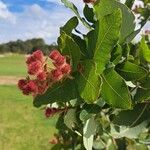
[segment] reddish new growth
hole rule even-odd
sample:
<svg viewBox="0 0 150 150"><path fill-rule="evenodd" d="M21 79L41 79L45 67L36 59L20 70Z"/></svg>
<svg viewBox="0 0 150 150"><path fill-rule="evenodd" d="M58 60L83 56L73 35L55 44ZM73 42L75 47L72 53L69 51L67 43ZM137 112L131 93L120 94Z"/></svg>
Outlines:
<svg viewBox="0 0 150 150"><path fill-rule="evenodd" d="M45 115L48 119L48 117L52 117L57 114L60 113L66 112L68 110L65 108L62 109L60 108L46 107L45 111Z"/></svg>
<svg viewBox="0 0 150 150"><path fill-rule="evenodd" d="M86 3L95 3L97 1L95 0L83 0L85 4Z"/></svg>
<svg viewBox="0 0 150 150"><path fill-rule="evenodd" d="M57 82L61 80L65 77L69 76L71 72L71 66L66 61L66 57L61 55L59 51L58 50L54 50L50 53L49 58L44 58L44 56L41 50L37 50L31 55L27 58L26 62L28 70L28 76L26 79L22 79L18 81L18 86L21 91L22 89L23 94L27 95L31 94L34 96L36 96L38 94L42 94L51 86ZM51 61L53 65L54 66L49 66L47 61Z"/></svg>

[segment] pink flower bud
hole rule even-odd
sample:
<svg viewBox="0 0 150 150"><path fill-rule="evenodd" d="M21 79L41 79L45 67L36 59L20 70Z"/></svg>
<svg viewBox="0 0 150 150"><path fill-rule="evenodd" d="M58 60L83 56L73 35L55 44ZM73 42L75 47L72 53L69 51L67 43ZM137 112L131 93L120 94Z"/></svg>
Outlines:
<svg viewBox="0 0 150 150"><path fill-rule="evenodd" d="M24 95L28 95L32 93L34 95L36 95L37 91L37 87L36 83L32 80L29 81L25 83L27 84L24 84L23 88L21 89ZM20 83L22 82L21 80Z"/></svg>
<svg viewBox="0 0 150 150"><path fill-rule="evenodd" d="M45 71L41 71L43 72L38 73L37 78L39 81L43 81L46 80L47 76L46 72Z"/></svg>
<svg viewBox="0 0 150 150"><path fill-rule="evenodd" d="M36 61L34 57L32 55L28 57L26 61L26 62L28 65L31 64L31 63Z"/></svg>
<svg viewBox="0 0 150 150"><path fill-rule="evenodd" d="M65 74L70 74L71 70L71 66L70 65L66 63L61 69L62 73Z"/></svg>
<svg viewBox="0 0 150 150"><path fill-rule="evenodd" d="M49 56L49 58L51 58L53 60L57 60L59 56L60 58L61 55L58 50L54 50L52 51L51 52Z"/></svg>
<svg viewBox="0 0 150 150"><path fill-rule="evenodd" d="M23 90L25 87L27 83L27 80L23 79L22 79L18 81L18 88L21 90Z"/></svg>
<svg viewBox="0 0 150 150"><path fill-rule="evenodd" d="M32 62L28 67L28 72L30 75L34 75L38 74L41 70L42 65L40 61L35 61L37 62Z"/></svg>
<svg viewBox="0 0 150 150"><path fill-rule="evenodd" d="M57 109L55 108L46 108L45 112L45 116L48 117L50 117L54 115L57 111Z"/></svg>
<svg viewBox="0 0 150 150"><path fill-rule="evenodd" d="M41 82L38 86L38 94L42 94L45 93L45 92L49 86L48 86L47 82Z"/></svg>
<svg viewBox="0 0 150 150"><path fill-rule="evenodd" d="M37 92L37 86L35 81L31 80L27 83L26 88L26 89L32 93L33 91L33 93Z"/></svg>
<svg viewBox="0 0 150 150"><path fill-rule="evenodd" d="M66 64L66 58L63 56L58 57L55 61L54 64L56 67L61 67L65 62Z"/></svg>
<svg viewBox="0 0 150 150"><path fill-rule="evenodd" d="M35 50L37 51L33 52L32 56L37 60L41 61L42 63L43 61L44 56L42 51L40 50Z"/></svg>
<svg viewBox="0 0 150 150"><path fill-rule="evenodd" d="M52 79L55 81L60 81L58 80L62 79L63 75L61 70L60 69L56 69L51 71Z"/></svg>

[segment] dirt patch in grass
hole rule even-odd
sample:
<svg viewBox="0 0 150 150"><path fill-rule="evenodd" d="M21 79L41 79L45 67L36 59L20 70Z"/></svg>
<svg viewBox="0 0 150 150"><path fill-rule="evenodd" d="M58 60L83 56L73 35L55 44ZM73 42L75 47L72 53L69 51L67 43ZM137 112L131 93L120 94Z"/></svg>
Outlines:
<svg viewBox="0 0 150 150"><path fill-rule="evenodd" d="M23 77L11 76L0 76L0 85L17 85L18 80L22 78Z"/></svg>

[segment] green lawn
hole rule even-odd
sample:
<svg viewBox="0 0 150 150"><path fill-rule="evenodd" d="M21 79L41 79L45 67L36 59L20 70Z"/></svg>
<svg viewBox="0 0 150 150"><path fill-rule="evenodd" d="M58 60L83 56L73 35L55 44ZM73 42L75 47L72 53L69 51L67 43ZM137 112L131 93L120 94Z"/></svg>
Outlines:
<svg viewBox="0 0 150 150"><path fill-rule="evenodd" d="M39 109L33 107L32 104L32 97L27 97L22 95L15 86L11 86L1 85L0 88L0 150L50 150L52 146L48 143L53 134L56 130L54 127L55 121L53 117L53 119L49 119L45 118L43 110L37 110Z"/></svg>
<svg viewBox="0 0 150 150"><path fill-rule="evenodd" d="M25 58L25 55L13 54L5 54L4 57L0 57L0 75L7 76L25 76L26 74Z"/></svg>

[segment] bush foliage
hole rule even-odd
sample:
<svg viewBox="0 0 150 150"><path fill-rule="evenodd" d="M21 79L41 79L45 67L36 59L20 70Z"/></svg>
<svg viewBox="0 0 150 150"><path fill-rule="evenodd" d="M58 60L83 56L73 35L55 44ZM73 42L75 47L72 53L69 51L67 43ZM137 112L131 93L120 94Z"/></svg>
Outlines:
<svg viewBox="0 0 150 150"><path fill-rule="evenodd" d="M69 58L72 69L70 77L64 78L60 81L52 86L43 94L39 94L34 97L33 103L35 107L40 107L44 105L50 104L50 107L46 111L46 116L49 112L51 117L58 112L60 114L56 126L58 132L50 143L55 144L53 149L62 149L67 150L71 149L104 150L102 149L110 150L123 149L134 150L148 150L150 147L150 122L149 118L150 108L150 72L149 74L150 53L148 35L143 35L142 40L138 43L133 43L132 41L137 34L141 31L143 26L148 19L148 1L144 1L144 8L137 7L133 10L131 10L134 0L127 0L125 4L123 4L115 0L110 0L84 1L87 2L92 2L92 5L85 4L83 12L85 17L81 17L76 6L68 0L62 0L65 6L71 9L76 15L67 22L64 26L60 28L60 35L58 38L58 48L61 54ZM141 26L137 31L135 28L135 17L133 13L139 13L141 20ZM88 30L88 34L83 34L76 29L80 21ZM52 108L54 104L57 105L56 109Z"/></svg>

